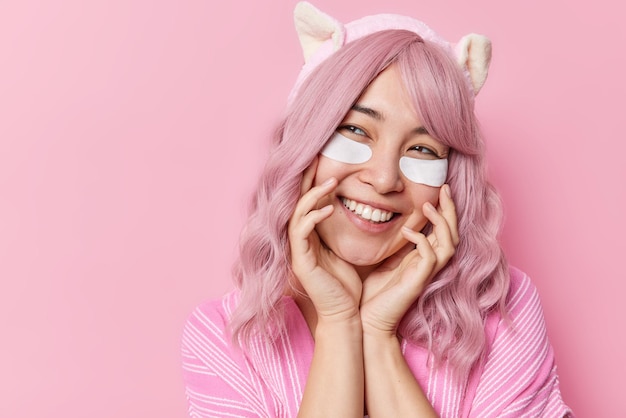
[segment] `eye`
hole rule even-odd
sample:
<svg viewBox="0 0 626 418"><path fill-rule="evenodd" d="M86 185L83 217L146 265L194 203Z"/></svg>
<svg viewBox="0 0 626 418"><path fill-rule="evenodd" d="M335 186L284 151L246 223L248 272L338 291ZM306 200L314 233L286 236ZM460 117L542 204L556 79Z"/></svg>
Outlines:
<svg viewBox="0 0 626 418"><path fill-rule="evenodd" d="M425 146L419 145L409 148L409 156L414 158L425 159L433 159L440 158L436 152L430 148Z"/></svg>
<svg viewBox="0 0 626 418"><path fill-rule="evenodd" d="M362 129L353 125L341 125L337 130L339 131L348 132L358 136L367 136L367 133Z"/></svg>

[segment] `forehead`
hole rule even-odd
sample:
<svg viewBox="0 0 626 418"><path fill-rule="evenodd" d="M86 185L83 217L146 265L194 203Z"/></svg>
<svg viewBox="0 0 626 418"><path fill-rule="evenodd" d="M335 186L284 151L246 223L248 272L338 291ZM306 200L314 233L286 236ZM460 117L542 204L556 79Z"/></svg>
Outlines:
<svg viewBox="0 0 626 418"><path fill-rule="evenodd" d="M383 71L371 82L358 99L352 110L365 115L380 122L389 122L409 124L413 127L422 126L416 111L404 84L399 70L395 65L391 65Z"/></svg>
<svg viewBox="0 0 626 418"><path fill-rule="evenodd" d="M399 98L404 97L408 100L408 96L406 92L406 88L403 82L400 70L396 64L391 64L377 75L363 91L359 99L360 100L371 97L374 97L378 95L392 95Z"/></svg>

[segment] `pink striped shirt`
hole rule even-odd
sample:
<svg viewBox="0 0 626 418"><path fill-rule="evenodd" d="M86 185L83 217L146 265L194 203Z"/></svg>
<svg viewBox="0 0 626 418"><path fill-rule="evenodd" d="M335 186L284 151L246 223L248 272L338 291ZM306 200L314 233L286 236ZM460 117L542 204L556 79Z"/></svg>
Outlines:
<svg viewBox="0 0 626 418"><path fill-rule="evenodd" d="M182 342L183 370L190 417L295 417L302 397L313 353L314 342L304 319L293 299L284 297L288 333L270 349L260 342L254 343L246 354L233 348L225 329L237 301L237 292L232 292L219 300L206 303L196 308L186 323ZM404 341L402 347L407 363L440 417L562 417L572 413L561 398L553 351L547 337L541 306L537 292L527 275L515 269L511 269L511 287L508 305L512 324L505 323L497 313L487 317L485 328L488 341L487 361L474 369L467 381L457 384L453 381L451 371L445 364L435 368L428 363L426 349Z"/></svg>

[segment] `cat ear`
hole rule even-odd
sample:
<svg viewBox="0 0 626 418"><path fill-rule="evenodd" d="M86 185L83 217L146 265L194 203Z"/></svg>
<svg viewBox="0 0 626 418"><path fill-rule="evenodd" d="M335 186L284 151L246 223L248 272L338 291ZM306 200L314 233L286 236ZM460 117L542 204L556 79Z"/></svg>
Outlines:
<svg viewBox="0 0 626 418"><path fill-rule="evenodd" d="M296 29L303 52L305 64L309 59L325 41L332 39L334 51L338 49L344 44L345 36L345 29L344 25L335 19L322 12L306 1L298 2L294 11L294 20Z"/></svg>
<svg viewBox="0 0 626 418"><path fill-rule="evenodd" d="M468 70L475 96L479 92L486 80L492 52L491 45L491 41L483 35L473 34L465 35L456 45L455 50L458 62L463 68Z"/></svg>

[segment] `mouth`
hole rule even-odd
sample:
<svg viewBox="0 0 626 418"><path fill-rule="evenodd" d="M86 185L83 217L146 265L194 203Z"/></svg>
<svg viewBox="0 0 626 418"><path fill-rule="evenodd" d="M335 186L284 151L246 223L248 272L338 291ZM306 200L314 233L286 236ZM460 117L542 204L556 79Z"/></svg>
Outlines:
<svg viewBox="0 0 626 418"><path fill-rule="evenodd" d="M395 213L378 208L373 207L344 197L341 197L340 199L344 207L359 217L373 223L382 223L389 222L394 217Z"/></svg>

